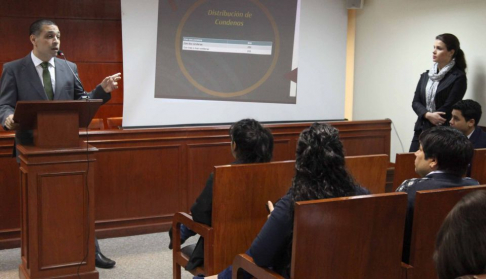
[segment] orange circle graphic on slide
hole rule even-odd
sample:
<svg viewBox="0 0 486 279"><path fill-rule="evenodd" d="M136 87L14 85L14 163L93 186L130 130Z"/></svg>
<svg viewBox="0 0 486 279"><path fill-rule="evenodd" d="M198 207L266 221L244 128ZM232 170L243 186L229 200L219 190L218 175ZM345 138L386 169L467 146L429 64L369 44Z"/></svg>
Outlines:
<svg viewBox="0 0 486 279"><path fill-rule="evenodd" d="M187 20L196 8L208 1L209 0L199 0L190 7L182 19L178 27L175 40L175 46L177 62L182 72L189 82L201 91L213 96L224 97L233 97L245 95L262 85L269 77L273 71L278 60L280 40L278 28L274 19L267 8L257 0L249 0L261 9L270 21L275 37L275 54L271 64L267 71L262 78L252 85L242 90L233 92L221 92L212 90L205 87L200 84L190 75L185 67L181 57L181 36L182 30Z"/></svg>

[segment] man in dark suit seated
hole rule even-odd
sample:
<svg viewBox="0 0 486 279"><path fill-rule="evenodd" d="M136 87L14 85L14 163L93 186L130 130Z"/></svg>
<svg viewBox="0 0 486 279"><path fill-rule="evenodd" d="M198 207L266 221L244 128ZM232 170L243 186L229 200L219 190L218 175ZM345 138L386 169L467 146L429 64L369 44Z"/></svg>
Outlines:
<svg viewBox="0 0 486 279"><path fill-rule="evenodd" d="M40 19L30 25L30 41L33 46L32 51L23 58L4 64L3 71L0 81L0 124L6 130L15 130L15 144L21 144L28 145L33 143L33 132L29 130L19 130L19 124L14 122L13 117L17 101L60 100L73 100L85 98L96 99L102 99L104 104L110 100L112 91L118 88L118 82L121 78L119 73L107 77L90 93L85 92L77 73L77 66L73 63L56 57L60 51L60 42L61 34L57 24L50 20ZM95 237L95 267L106 268L114 267L116 263L102 254L97 241ZM14 146L14 154L17 153Z"/></svg>
<svg viewBox="0 0 486 279"><path fill-rule="evenodd" d="M482 113L481 105L477 102L469 99L467 100L462 100L458 102L452 106L452 117L450 121L450 126L455 128L460 131L469 138L473 145L474 149L481 148L486 148L486 133L478 126Z"/></svg>
<svg viewBox="0 0 486 279"><path fill-rule="evenodd" d="M419 137L420 147L415 153L415 172L422 177L406 180L397 188L396 192L406 192L408 195L408 205L405 229L402 261L408 263L409 259L411 236L415 197L417 191L465 186L478 185L478 181L467 177L462 177L465 173L472 159L473 153L473 147L470 141L460 132L454 128L448 127L437 126L423 132Z"/></svg>

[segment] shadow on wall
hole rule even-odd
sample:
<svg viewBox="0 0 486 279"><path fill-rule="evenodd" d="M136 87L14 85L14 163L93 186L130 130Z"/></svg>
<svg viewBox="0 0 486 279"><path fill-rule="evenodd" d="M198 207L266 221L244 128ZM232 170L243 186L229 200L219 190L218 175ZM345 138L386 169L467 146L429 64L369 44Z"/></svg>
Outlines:
<svg viewBox="0 0 486 279"><path fill-rule="evenodd" d="M471 87L472 91L472 95L471 96L473 100L475 100L481 104L483 108L486 107L486 73L484 65L480 64L474 68L474 82Z"/></svg>
<svg viewBox="0 0 486 279"><path fill-rule="evenodd" d="M472 90L471 99L472 99L480 103L482 107L483 112L483 116L486 108L486 72L485 68L483 64L480 64L476 66L472 72L474 72L474 83L470 85ZM485 126L486 126L486 117L482 117L480 121L480 125Z"/></svg>

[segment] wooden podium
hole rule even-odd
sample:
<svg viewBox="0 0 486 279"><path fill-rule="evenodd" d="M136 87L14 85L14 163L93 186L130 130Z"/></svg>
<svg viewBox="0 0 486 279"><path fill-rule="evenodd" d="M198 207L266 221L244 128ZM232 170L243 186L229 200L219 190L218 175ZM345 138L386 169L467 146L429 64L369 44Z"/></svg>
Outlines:
<svg viewBox="0 0 486 279"><path fill-rule="evenodd" d="M79 128L87 127L101 104L102 100L90 100L88 101L23 101L17 103L14 118L20 125L22 130L33 130L34 141L32 145L18 145L20 164L21 202L21 264L19 268L19 278L100 278L95 268L94 223L94 169L96 149L79 139Z"/></svg>

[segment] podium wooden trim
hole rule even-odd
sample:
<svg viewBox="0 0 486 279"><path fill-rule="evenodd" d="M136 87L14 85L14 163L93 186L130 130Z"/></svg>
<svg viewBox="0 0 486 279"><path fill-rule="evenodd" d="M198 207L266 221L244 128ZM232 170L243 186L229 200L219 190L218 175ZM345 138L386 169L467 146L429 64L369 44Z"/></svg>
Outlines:
<svg viewBox="0 0 486 279"><path fill-rule="evenodd" d="M19 278L73 278L98 279L99 275L95 268L94 223L94 172L96 159L95 152L99 150L79 139L79 128L87 127L101 104L102 100L91 100L87 101L52 101L18 102L13 119L20 124L21 129L33 129L34 145L18 145L20 166L21 200L21 263L19 273Z"/></svg>

